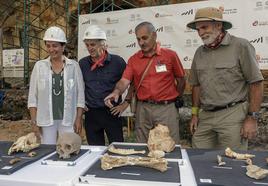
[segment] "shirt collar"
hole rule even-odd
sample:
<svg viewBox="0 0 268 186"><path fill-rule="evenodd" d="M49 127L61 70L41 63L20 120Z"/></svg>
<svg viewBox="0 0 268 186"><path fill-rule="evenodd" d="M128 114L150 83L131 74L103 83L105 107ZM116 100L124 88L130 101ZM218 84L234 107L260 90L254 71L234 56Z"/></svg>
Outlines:
<svg viewBox="0 0 268 186"><path fill-rule="evenodd" d="M219 46L220 47L222 45L229 45L231 41L231 36L227 31L223 39L222 40L222 41ZM204 45L203 46L204 49L208 49L212 50L214 49L211 49L208 47Z"/></svg>
<svg viewBox="0 0 268 186"><path fill-rule="evenodd" d="M231 35L227 32L225 35L225 36L222 41L221 44L222 45L229 45L231 41Z"/></svg>
<svg viewBox="0 0 268 186"><path fill-rule="evenodd" d="M157 42L155 52L156 55L161 55L161 46L160 42ZM149 58L146 56L144 56L143 52L141 51L143 50L139 50L138 55L139 58Z"/></svg>
<svg viewBox="0 0 268 186"><path fill-rule="evenodd" d="M64 59L65 65L70 65L74 64L71 62L72 60L63 55L62 57L63 61ZM49 63L50 64L51 64L50 60L50 56L46 59Z"/></svg>
<svg viewBox="0 0 268 186"><path fill-rule="evenodd" d="M111 55L107 50L106 53L107 51L107 56L105 60L104 59L104 64L108 64L111 60ZM89 55L88 57L89 61L92 66L93 62L91 58L90 57Z"/></svg>

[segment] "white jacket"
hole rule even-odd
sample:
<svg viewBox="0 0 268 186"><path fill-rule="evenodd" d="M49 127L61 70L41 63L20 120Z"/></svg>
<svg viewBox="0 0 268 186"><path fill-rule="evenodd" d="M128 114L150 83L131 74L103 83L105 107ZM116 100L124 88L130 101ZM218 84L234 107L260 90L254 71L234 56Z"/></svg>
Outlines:
<svg viewBox="0 0 268 186"><path fill-rule="evenodd" d="M38 126L48 126L53 125L52 100L52 73L51 69L50 56L49 58L36 62L31 75L30 86L29 90L28 103L28 107L37 107L37 112L36 120ZM74 123L76 117L77 107L84 108L85 104L84 89L84 84L81 71L78 63L65 57L64 78L64 112L62 125L67 126L72 126Z"/></svg>

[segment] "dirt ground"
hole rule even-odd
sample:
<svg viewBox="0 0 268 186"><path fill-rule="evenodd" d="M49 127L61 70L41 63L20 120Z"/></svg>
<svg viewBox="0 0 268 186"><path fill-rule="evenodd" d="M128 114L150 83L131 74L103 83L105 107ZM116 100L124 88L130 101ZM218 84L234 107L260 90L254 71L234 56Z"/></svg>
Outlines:
<svg viewBox="0 0 268 186"><path fill-rule="evenodd" d="M25 135L30 132L32 132L31 123L30 125L30 120L9 121L4 120L0 120L0 141L14 141L19 137ZM86 144L86 138L83 130L81 137L82 135L83 144Z"/></svg>
<svg viewBox="0 0 268 186"><path fill-rule="evenodd" d="M30 120L22 120L14 121L0 120L0 141L15 141L19 137L27 134L32 131ZM133 128L130 132L130 134L128 134L127 127L123 127L123 131L125 140L128 142L135 142L133 131ZM82 142L82 143L86 145L87 143L85 135L85 131L83 130L81 134Z"/></svg>

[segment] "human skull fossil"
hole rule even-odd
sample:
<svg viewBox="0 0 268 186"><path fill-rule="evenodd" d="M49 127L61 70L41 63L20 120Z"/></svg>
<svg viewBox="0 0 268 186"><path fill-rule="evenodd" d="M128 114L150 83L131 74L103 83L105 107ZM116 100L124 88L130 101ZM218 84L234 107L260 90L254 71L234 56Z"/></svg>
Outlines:
<svg viewBox="0 0 268 186"><path fill-rule="evenodd" d="M37 141L37 138L33 132L30 133L24 136L19 137L16 142L13 143L8 152L8 155L10 155L14 152L20 152L18 151L27 152L33 149L38 147L40 145Z"/></svg>
<svg viewBox="0 0 268 186"><path fill-rule="evenodd" d="M71 157L71 154L77 154L79 153L82 141L80 136L78 134L69 132L67 132L59 135L56 146L56 150L59 156L59 158L66 159Z"/></svg>

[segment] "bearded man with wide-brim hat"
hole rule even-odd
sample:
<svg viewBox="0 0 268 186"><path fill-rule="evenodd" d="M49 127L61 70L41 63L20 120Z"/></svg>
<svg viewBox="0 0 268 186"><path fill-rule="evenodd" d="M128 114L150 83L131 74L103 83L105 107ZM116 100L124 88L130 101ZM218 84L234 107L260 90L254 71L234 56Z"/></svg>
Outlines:
<svg viewBox="0 0 268 186"><path fill-rule="evenodd" d="M208 7L197 10L194 20L187 24L187 27L191 28L197 31L204 44L196 50L191 67L189 81L192 86L192 118L190 122L190 130L193 135L192 140L192 146L195 148L223 148L230 147L234 149L246 150L248 146L248 139L252 139L256 136L260 105L262 101L263 86L262 84L263 78L256 60L256 55L254 47L245 39L236 37L225 31L232 28L232 23L223 19L222 11L213 7Z"/></svg>

